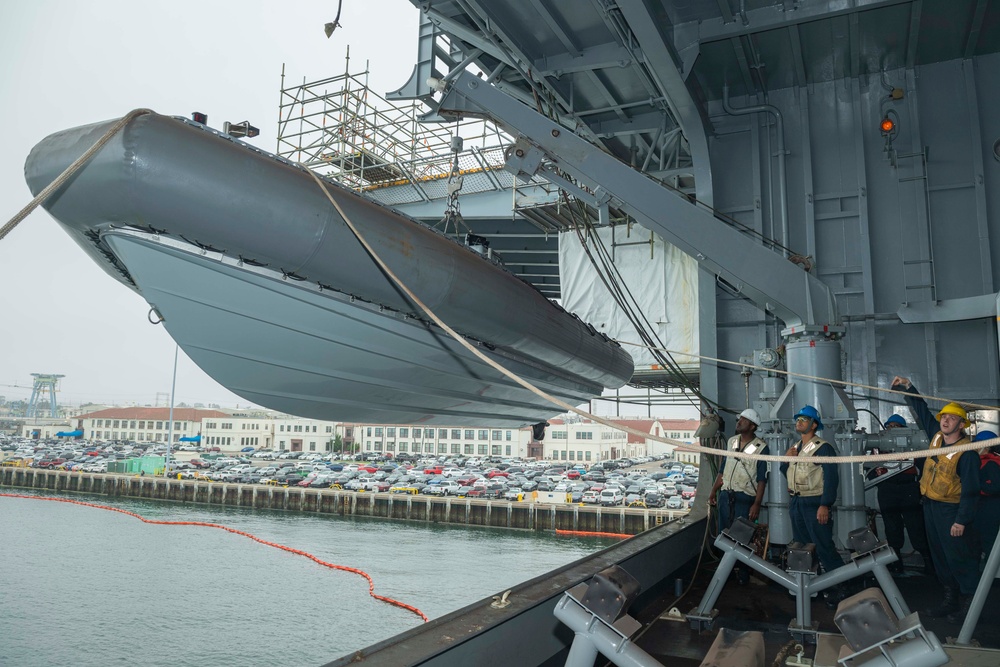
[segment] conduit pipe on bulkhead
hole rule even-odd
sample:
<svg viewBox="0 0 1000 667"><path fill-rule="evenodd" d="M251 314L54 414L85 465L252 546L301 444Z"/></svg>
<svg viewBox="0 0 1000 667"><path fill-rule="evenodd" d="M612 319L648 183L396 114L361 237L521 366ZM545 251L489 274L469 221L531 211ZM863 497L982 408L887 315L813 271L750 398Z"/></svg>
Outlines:
<svg viewBox="0 0 1000 667"><path fill-rule="evenodd" d="M778 161L779 204L782 238L782 244L786 247L781 251L787 258L789 243L788 212L785 149L782 114L778 108L769 104L762 104L754 106L739 108L732 107L729 102L728 86L724 86L723 93L723 106L725 111L731 115L744 115L763 112L771 113L775 118L776 126Z"/></svg>

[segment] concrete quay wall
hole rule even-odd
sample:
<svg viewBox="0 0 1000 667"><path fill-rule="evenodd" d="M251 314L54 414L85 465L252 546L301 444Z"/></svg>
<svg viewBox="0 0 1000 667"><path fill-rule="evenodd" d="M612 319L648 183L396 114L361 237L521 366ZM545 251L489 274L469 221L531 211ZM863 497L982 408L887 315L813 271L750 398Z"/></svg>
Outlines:
<svg viewBox="0 0 1000 667"><path fill-rule="evenodd" d="M350 491L334 489L315 489L108 474L10 467L0 467L0 487L95 494L111 497L125 497L226 506L367 517L543 531L558 530L613 533L634 535L688 513L661 509L616 507L524 501L491 500Z"/></svg>

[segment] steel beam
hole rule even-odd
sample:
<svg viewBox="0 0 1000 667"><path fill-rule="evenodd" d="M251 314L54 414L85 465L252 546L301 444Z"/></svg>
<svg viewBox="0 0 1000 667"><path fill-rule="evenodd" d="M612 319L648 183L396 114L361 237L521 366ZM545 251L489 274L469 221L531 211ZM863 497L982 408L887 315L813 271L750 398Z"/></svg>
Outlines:
<svg viewBox="0 0 1000 667"><path fill-rule="evenodd" d="M609 203L633 215L645 225L694 258L703 267L735 287L741 294L791 327L801 324L838 325L839 320L832 294L825 284L715 217L709 211L691 204L687 198L672 192L586 141L465 71L443 89L444 95L436 111L446 114L473 114L492 118L512 136L521 137L513 153L514 160L535 158L533 169L537 169L541 158L545 157L582 180L591 183L599 199L606 197L612 199ZM517 168L508 163L508 170Z"/></svg>
<svg viewBox="0 0 1000 667"><path fill-rule="evenodd" d="M676 60L668 45L669 40L662 35L658 27L658 23L644 0L618 0L618 8L638 42L646 62L646 66L655 83L666 99L673 118L682 129L687 140L694 167L692 171L695 178L697 199L710 206L714 204L714 196L707 133L708 122L699 106L692 97L676 64Z"/></svg>

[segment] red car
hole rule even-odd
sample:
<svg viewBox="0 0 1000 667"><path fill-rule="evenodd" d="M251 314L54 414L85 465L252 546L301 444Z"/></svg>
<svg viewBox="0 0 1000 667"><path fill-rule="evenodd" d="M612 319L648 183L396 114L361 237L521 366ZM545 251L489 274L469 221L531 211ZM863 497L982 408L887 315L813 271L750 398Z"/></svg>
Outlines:
<svg viewBox="0 0 1000 667"><path fill-rule="evenodd" d="M508 477L509 475L507 472L499 470L490 470L486 476L491 479L495 477Z"/></svg>
<svg viewBox="0 0 1000 667"><path fill-rule="evenodd" d="M428 468L423 471L425 475L441 475L444 473L440 467L435 467L433 468Z"/></svg>

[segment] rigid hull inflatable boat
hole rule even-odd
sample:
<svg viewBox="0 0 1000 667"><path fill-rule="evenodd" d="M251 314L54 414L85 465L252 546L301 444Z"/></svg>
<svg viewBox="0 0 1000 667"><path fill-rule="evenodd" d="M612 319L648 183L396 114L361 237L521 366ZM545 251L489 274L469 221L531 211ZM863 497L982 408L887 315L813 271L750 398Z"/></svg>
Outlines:
<svg viewBox="0 0 1000 667"><path fill-rule="evenodd" d="M382 272L306 169L184 119L147 114L131 121L43 205L81 246L111 275L143 296L185 352L217 381L244 398L270 408L317 419L389 423L521 425L541 421L559 410L474 356L436 325ZM632 359L621 347L552 302L491 259L422 224L328 181L324 186L387 266L436 314L494 360L565 402L577 404L625 383L633 373ZM114 125L112 121L59 132L38 143L26 161L26 179L36 195Z"/></svg>

